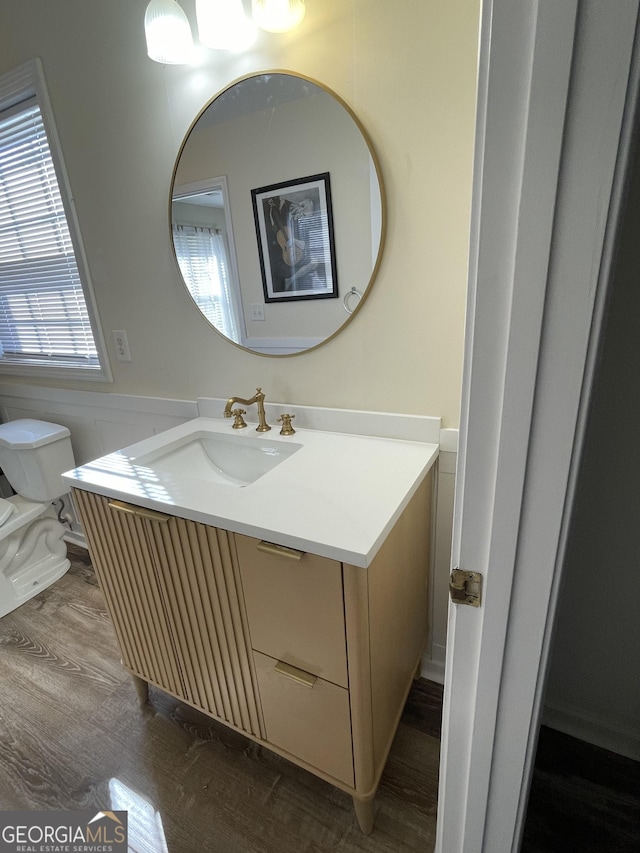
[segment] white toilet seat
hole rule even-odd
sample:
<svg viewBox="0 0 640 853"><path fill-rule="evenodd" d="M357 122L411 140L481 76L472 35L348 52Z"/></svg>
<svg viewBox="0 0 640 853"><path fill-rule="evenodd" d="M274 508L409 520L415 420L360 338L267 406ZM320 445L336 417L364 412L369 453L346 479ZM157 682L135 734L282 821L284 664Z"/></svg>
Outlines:
<svg viewBox="0 0 640 853"><path fill-rule="evenodd" d="M6 499L0 498L0 526L5 523L10 516L13 515L16 510L16 506L12 503Z"/></svg>

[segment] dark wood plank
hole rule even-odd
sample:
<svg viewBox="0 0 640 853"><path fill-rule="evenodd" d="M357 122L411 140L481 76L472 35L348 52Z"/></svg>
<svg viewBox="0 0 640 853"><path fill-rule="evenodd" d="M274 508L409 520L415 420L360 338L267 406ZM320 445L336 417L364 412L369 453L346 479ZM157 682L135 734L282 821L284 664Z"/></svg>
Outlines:
<svg viewBox="0 0 640 853"><path fill-rule="evenodd" d="M523 853L636 853L640 850L640 763L576 739L546 727L541 727L522 846Z"/></svg>
<svg viewBox="0 0 640 853"><path fill-rule="evenodd" d="M402 719L407 724L439 739L441 734L442 716L443 686L423 678L415 680L405 706Z"/></svg>

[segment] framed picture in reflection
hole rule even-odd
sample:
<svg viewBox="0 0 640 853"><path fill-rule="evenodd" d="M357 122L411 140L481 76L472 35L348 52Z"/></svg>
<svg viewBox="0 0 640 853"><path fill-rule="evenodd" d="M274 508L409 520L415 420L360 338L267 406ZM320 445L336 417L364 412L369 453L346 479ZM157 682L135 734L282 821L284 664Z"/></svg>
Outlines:
<svg viewBox="0 0 640 853"><path fill-rule="evenodd" d="M251 190L265 302L274 302L338 297L338 293L329 172Z"/></svg>

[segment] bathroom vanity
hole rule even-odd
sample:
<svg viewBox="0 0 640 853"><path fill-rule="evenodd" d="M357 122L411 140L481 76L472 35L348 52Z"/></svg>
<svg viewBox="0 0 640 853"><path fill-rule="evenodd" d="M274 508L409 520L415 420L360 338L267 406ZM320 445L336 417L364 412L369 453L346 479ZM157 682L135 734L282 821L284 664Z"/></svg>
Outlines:
<svg viewBox="0 0 640 853"><path fill-rule="evenodd" d="M142 700L150 683L280 754L352 795L362 831L373 830L373 799L427 636L429 543L432 470L439 449L433 444L303 430L290 437L259 437L251 428L234 435L228 422L200 418L66 474L128 671L132 674ZM208 460L217 453L240 459L233 471Z"/></svg>

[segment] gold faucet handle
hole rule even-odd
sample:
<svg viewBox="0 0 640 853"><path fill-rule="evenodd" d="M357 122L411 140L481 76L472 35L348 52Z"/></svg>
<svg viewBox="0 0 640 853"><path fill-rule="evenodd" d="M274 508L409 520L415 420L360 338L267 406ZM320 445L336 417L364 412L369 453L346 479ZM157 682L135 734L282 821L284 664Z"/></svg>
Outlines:
<svg viewBox="0 0 640 853"><path fill-rule="evenodd" d="M282 427L280 431L280 435L292 435L296 433L291 423L291 421L296 415L287 414L283 413L280 417L278 417L277 421L282 423Z"/></svg>
<svg viewBox="0 0 640 853"><path fill-rule="evenodd" d="M232 426L233 429L241 429L246 427L247 425L243 418L243 415L246 414L246 410L240 408L232 410L230 414L234 417L234 422Z"/></svg>

